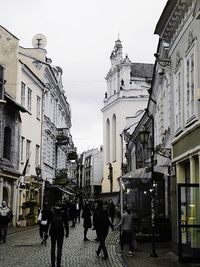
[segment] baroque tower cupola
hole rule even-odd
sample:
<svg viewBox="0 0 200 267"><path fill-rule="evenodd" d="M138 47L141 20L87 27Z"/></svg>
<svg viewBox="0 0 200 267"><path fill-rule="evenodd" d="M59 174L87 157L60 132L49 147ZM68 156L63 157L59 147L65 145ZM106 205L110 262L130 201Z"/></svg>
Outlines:
<svg viewBox="0 0 200 267"><path fill-rule="evenodd" d="M114 50L112 52L110 57L111 63L112 68L113 68L117 65L121 63L123 61L122 52L122 47L123 49L121 42L119 38L118 39L115 43Z"/></svg>

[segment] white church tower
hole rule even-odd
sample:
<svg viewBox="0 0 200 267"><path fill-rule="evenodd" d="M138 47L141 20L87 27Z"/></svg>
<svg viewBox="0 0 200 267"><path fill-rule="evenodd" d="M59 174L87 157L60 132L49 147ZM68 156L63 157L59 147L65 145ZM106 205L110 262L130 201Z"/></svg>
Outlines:
<svg viewBox="0 0 200 267"><path fill-rule="evenodd" d="M148 99L148 90L151 84L153 69L153 64L133 63L131 62L127 55L123 59L122 46L121 41L118 39L115 43L114 49L111 54L110 58L111 62L111 67L106 77L107 87L107 92L105 93L104 104L102 109L103 117L103 140L104 154L102 192L104 196L113 197L119 192L118 178L122 175L122 160L123 144L121 136L120 136L126 126L127 117L131 117L135 115L138 110L142 110L146 108Z"/></svg>

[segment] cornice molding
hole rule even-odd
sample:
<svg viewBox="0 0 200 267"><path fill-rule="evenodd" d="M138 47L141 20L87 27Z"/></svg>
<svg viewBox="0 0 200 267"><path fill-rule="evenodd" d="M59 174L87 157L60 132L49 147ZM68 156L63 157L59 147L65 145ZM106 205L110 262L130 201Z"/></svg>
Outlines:
<svg viewBox="0 0 200 267"><path fill-rule="evenodd" d="M176 6L164 29L161 37L172 46L175 41L177 37L180 33L184 26L191 16L193 16L193 12L195 5L195 1L191 0L185 1L181 0Z"/></svg>

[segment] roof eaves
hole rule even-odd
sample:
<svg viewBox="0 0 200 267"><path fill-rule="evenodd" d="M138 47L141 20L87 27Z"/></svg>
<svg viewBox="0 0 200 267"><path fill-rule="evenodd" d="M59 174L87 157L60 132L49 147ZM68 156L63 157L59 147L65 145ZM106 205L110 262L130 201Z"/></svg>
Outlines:
<svg viewBox="0 0 200 267"><path fill-rule="evenodd" d="M23 61L19 60L20 63L27 68L34 77L40 82L43 87L45 87L45 84L37 77L39 76L36 76L34 72L26 65Z"/></svg>
<svg viewBox="0 0 200 267"><path fill-rule="evenodd" d="M155 34L159 35L160 36L161 36L169 19L170 19L172 12L179 1L180 0L168 0L168 1L165 6L156 26L154 33Z"/></svg>
<svg viewBox="0 0 200 267"><path fill-rule="evenodd" d="M16 39L19 40L19 39L5 28L1 25L0 26L2 29L3 29Z"/></svg>

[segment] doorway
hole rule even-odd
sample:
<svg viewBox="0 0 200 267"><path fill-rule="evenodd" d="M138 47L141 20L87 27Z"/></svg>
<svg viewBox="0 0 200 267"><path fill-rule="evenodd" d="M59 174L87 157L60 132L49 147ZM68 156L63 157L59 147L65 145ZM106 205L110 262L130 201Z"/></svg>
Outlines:
<svg viewBox="0 0 200 267"><path fill-rule="evenodd" d="M200 210L199 198L200 200L199 184L193 184L188 183L184 184L178 184L178 222L179 244L179 262L200 262L200 213L199 208Z"/></svg>

